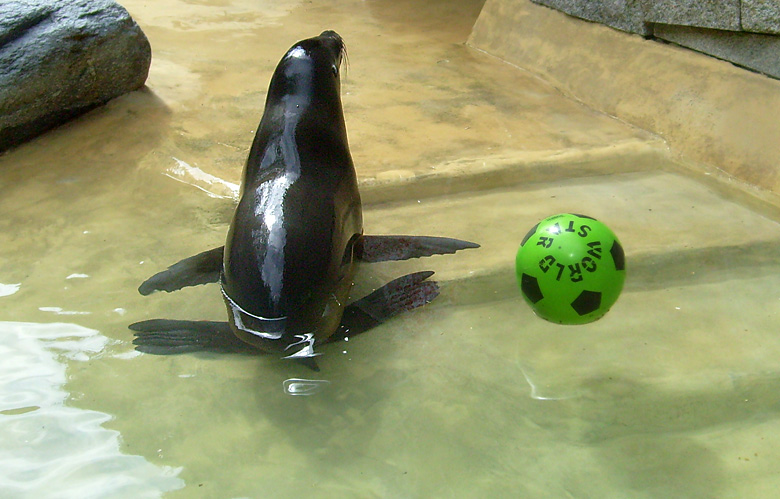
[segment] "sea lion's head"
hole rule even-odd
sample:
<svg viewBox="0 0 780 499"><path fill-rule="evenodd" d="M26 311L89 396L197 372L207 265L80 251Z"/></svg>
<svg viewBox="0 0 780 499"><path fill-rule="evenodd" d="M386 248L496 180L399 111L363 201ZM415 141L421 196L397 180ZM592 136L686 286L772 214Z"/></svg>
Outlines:
<svg viewBox="0 0 780 499"><path fill-rule="evenodd" d="M289 49L276 68L269 90L269 96L278 96L291 95L306 96L319 95L330 98L337 97L340 91L340 79L341 65L346 59L346 47L340 35L334 31L325 31L318 36L300 41Z"/></svg>
<svg viewBox="0 0 780 499"><path fill-rule="evenodd" d="M310 59L314 67L318 69L320 68L329 69L334 76L338 77L341 65L346 59L346 47L342 38L339 34L331 30L327 30L322 32L319 36L300 41L293 46L285 55L283 60L301 58L306 59Z"/></svg>

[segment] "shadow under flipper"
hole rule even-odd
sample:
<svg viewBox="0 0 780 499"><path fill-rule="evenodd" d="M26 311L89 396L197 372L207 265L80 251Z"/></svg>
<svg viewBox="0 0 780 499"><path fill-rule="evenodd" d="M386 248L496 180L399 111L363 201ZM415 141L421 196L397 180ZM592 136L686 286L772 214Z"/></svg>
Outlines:
<svg viewBox="0 0 780 499"><path fill-rule="evenodd" d="M223 353L235 353L256 354L264 352L237 338L232 331L228 322L210 321L196 321L161 319L153 319L133 323L128 327L136 333L133 343L138 351L159 355L168 355L204 351ZM422 306L433 300L439 293L439 287L435 281L426 281L434 272L423 271L406 275L394 280L363 298L352 303L345 308L341 324L335 333L323 341L324 344L340 341L347 337L363 333L384 322L398 313Z"/></svg>

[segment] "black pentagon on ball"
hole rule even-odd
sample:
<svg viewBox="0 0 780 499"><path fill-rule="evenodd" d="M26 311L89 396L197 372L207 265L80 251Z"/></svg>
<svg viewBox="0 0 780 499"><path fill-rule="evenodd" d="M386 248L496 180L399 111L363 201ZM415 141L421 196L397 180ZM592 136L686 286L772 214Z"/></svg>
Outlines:
<svg viewBox="0 0 780 499"><path fill-rule="evenodd" d="M536 231L540 224L538 222L534 227L529 230L522 240L520 245L524 247L525 244Z"/></svg>
<svg viewBox="0 0 780 499"><path fill-rule="evenodd" d="M572 308L581 316L591 313L599 309L601 305L601 300L602 294L600 292L584 290L580 294L571 304Z"/></svg>
<svg viewBox="0 0 780 499"><path fill-rule="evenodd" d="M593 217L591 217L586 215L574 213L571 214L580 218L590 219L593 220L597 220Z"/></svg>
<svg viewBox="0 0 780 499"><path fill-rule="evenodd" d="M543 297L543 295L536 278L525 273L523 273L521 277L521 289L525 296L534 304L541 300Z"/></svg>
<svg viewBox="0 0 780 499"><path fill-rule="evenodd" d="M621 271L625 270L625 257L623 248L617 240L615 240L610 250L615 266L616 270Z"/></svg>

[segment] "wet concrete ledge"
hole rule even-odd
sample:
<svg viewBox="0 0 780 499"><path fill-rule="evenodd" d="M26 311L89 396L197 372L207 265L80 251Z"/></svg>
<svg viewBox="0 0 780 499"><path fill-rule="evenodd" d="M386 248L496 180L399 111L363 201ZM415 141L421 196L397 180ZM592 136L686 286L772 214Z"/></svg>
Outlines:
<svg viewBox="0 0 780 499"><path fill-rule="evenodd" d="M656 141L633 139L611 145L584 149L566 149L539 151L507 151L492 156L464 157L437 165L435 170L429 173L404 176L388 171L374 177L364 177L360 179L361 198L365 204L373 204L483 191L521 185L528 187L539 184L559 182L563 180L626 173L657 170L661 166L665 169L673 168L668 158L668 152L660 139Z"/></svg>
<svg viewBox="0 0 780 499"><path fill-rule="evenodd" d="M695 52L628 34L600 25L574 18L526 0L487 0L468 40L469 45L536 74L550 82L566 94L589 106L661 136L668 142L674 159L697 170L776 206L780 206L780 154L780 122L775 115L780 106L780 82Z"/></svg>

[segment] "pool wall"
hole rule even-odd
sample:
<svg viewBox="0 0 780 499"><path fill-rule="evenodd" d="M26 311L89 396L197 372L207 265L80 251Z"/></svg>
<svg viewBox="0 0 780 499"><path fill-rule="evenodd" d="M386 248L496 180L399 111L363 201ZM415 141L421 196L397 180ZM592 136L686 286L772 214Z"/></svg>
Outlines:
<svg viewBox="0 0 780 499"><path fill-rule="evenodd" d="M699 171L705 171L725 183L776 207L780 206L780 122L776 114L780 106L780 81L735 66L727 62L672 45L662 43L568 16L560 12L534 4L527 0L487 0L468 40L469 45L542 77L567 95L589 106L663 137L667 142L673 159Z"/></svg>

